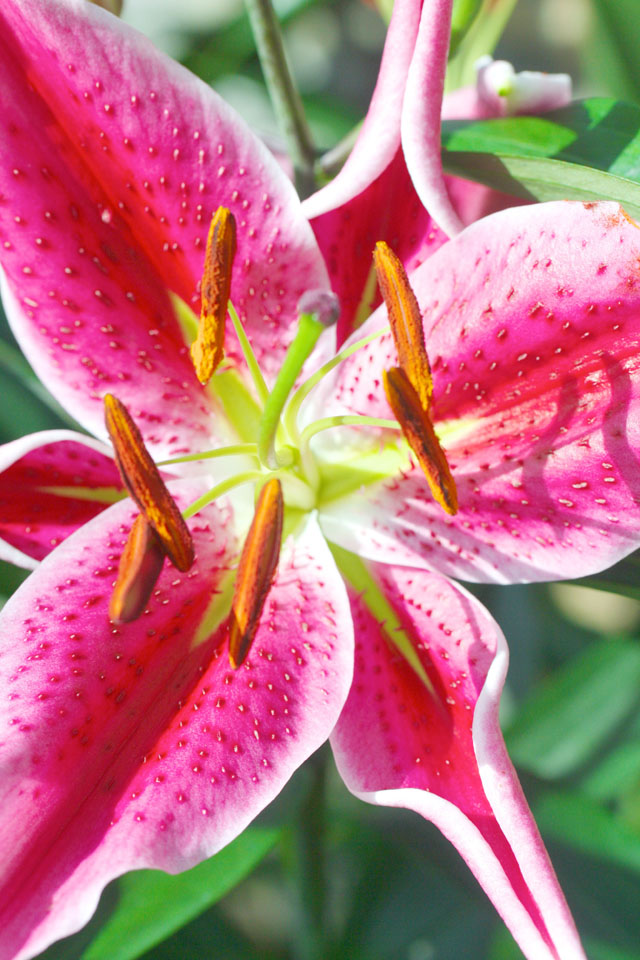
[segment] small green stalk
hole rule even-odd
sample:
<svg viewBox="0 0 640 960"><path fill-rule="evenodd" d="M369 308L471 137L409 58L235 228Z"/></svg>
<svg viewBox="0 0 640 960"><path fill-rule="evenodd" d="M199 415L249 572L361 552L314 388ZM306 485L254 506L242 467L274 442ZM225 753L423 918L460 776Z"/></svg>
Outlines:
<svg viewBox="0 0 640 960"><path fill-rule="evenodd" d="M301 197L309 195L315 189L314 170L314 150L301 99L287 62L279 24L270 0L245 0L249 18L265 80L280 129L284 138L296 172L296 184Z"/></svg>

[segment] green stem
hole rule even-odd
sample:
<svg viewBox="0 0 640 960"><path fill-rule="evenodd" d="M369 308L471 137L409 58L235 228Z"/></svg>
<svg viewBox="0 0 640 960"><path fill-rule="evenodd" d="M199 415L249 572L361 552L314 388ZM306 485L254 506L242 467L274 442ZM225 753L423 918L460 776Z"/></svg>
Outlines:
<svg viewBox="0 0 640 960"><path fill-rule="evenodd" d="M312 778L308 791L303 800L292 832L291 871L295 894L298 901L295 952L296 960L323 960L327 955L325 948L327 939L324 903L326 882L324 853L325 831L326 751L322 750L310 758L305 767Z"/></svg>
<svg viewBox="0 0 640 960"><path fill-rule="evenodd" d="M270 0L245 0L252 30L266 83L280 129L284 138L296 172L296 182L300 196L305 197L315 189L314 170L314 150L301 99L287 62L279 24Z"/></svg>
<svg viewBox="0 0 640 960"><path fill-rule="evenodd" d="M325 327L313 314L305 313L300 316L297 334L288 349L274 385L265 405L258 432L258 452L261 462L273 468L286 465L279 462L274 449L276 433L280 422L280 416L290 393L303 366Z"/></svg>

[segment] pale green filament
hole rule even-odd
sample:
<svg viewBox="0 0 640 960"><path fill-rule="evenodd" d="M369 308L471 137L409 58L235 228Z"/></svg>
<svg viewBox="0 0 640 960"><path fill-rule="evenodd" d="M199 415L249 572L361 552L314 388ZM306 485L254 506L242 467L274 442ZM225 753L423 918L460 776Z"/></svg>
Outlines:
<svg viewBox="0 0 640 960"><path fill-rule="evenodd" d="M194 454L187 455L156 462L156 466L165 466L187 462L193 462L203 460L222 458L227 456L246 455L256 455L257 447L255 443L246 443L228 446Z"/></svg>
<svg viewBox="0 0 640 960"><path fill-rule="evenodd" d="M184 519L188 519L210 503L230 490L245 483L262 478L263 474L260 471L254 470L241 473L227 479L214 486L211 490L199 498L182 512Z"/></svg>
<svg viewBox="0 0 640 960"><path fill-rule="evenodd" d="M338 365L354 353L382 335L389 332L390 327L386 326L381 329L355 342L341 351L329 361L322 366L297 389L292 396L284 413L283 420L286 430L295 442L299 442L300 435L297 426L297 418L301 405L314 387L329 373Z"/></svg>
<svg viewBox="0 0 640 960"><path fill-rule="evenodd" d="M243 327L242 323L230 300L228 304L228 309L234 328L241 349L260 401L264 406L269 395L269 391L261 372L252 347Z"/></svg>
<svg viewBox="0 0 640 960"><path fill-rule="evenodd" d="M360 415L338 415L320 419L312 423L305 428L300 436L300 445L306 445L315 434L334 427L349 426L369 426L395 430L400 432L401 428L396 420L369 417Z"/></svg>

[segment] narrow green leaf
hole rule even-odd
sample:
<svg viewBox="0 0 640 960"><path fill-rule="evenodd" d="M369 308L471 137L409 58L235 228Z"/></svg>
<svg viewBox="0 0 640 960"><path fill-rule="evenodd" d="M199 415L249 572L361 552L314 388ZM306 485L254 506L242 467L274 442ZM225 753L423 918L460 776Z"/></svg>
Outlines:
<svg viewBox="0 0 640 960"><path fill-rule="evenodd" d="M637 703L640 686L640 645L624 640L613 640L594 644L562 667L529 699L506 734L507 745L514 762L543 778L553 779L573 773L592 757L628 715Z"/></svg>
<svg viewBox="0 0 640 960"><path fill-rule="evenodd" d="M616 749L604 757L600 763L582 779L582 789L595 800L608 801L620 799L635 789L640 785L640 740L636 739L623 743Z"/></svg>
<svg viewBox="0 0 640 960"><path fill-rule="evenodd" d="M176 931L215 903L245 877L276 843L280 834L280 829L254 827L247 830L214 857L181 874L173 876L154 870L135 871L122 877L119 882L120 897L113 911L98 934L81 956L82 960L111 960L116 957L120 960L133 960Z"/></svg>
<svg viewBox="0 0 640 960"><path fill-rule="evenodd" d="M548 792L535 806L534 811L539 828L545 837L551 837L581 852L609 862L640 875L640 837L617 819L608 809L579 793L554 793Z"/></svg>
<svg viewBox="0 0 640 960"><path fill-rule="evenodd" d="M443 164L446 171L528 200L573 199L587 201L606 199L619 201L632 216L640 215L640 108L607 98L595 98L575 103L540 117L513 117L482 121L448 121L443 124Z"/></svg>
<svg viewBox="0 0 640 960"><path fill-rule="evenodd" d="M640 96L640 62L638 58L638 45L640 41L640 29L637 0L592 0L597 20L594 34L597 38L598 56L586 64L589 73L601 81L598 86L605 80L608 89L618 89L625 96Z"/></svg>

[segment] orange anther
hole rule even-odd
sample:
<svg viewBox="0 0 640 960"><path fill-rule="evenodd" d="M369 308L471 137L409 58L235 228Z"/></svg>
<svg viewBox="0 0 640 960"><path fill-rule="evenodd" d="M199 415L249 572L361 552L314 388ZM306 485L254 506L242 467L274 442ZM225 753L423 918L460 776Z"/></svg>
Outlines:
<svg viewBox="0 0 640 960"><path fill-rule="evenodd" d="M232 268L236 250L236 228L235 219L228 209L219 207L212 219L207 241L201 288L201 313L197 336L191 347L191 356L198 378L202 384L206 384L215 371L223 357L225 328L230 292Z"/></svg>
<svg viewBox="0 0 640 960"><path fill-rule="evenodd" d="M229 643L229 658L232 668L238 668L246 658L256 633L265 602L275 574L280 553L284 507L281 483L274 477L263 486L256 505L254 517L243 549L238 570L231 612Z"/></svg>
<svg viewBox="0 0 640 960"><path fill-rule="evenodd" d="M140 432L124 405L110 393L104 397L106 425L114 447L115 458L125 486L151 526L157 534L164 550L173 564L181 571L187 571L194 562L194 550L191 535L177 505L164 483L156 466L146 449Z"/></svg>
<svg viewBox="0 0 640 960"><path fill-rule="evenodd" d="M411 382L403 369L399 367L393 367L388 371L383 371L383 382L388 401L408 443L415 454L425 475L434 498L449 515L455 514L458 508L457 491L445 454L435 433L431 420Z"/></svg>
<svg viewBox="0 0 640 960"><path fill-rule="evenodd" d="M133 524L120 560L117 580L110 600L109 613L111 619L116 622L130 622L138 618L146 608L149 598L161 572L165 557L165 552L157 535L143 515L139 513Z"/></svg>
<svg viewBox="0 0 640 960"><path fill-rule="evenodd" d="M401 261L385 242L381 241L376 244L374 252L374 261L379 287L386 306L398 356L399 365L405 372L419 398L424 410L428 409L433 390L431 372L425 345L420 309Z"/></svg>

